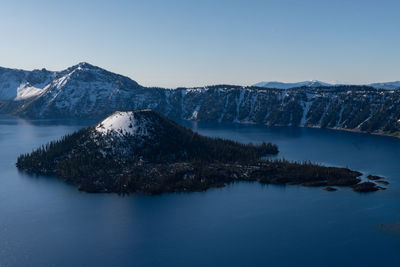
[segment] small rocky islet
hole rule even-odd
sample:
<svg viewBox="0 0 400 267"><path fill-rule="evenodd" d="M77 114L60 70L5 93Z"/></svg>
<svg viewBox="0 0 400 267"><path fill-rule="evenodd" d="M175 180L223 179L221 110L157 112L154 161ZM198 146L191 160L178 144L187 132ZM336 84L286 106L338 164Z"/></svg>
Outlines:
<svg viewBox="0 0 400 267"><path fill-rule="evenodd" d="M367 177L367 179L374 181L381 180L383 179L383 177L375 175L373 175L369 174Z"/></svg>
<svg viewBox="0 0 400 267"><path fill-rule="evenodd" d="M272 143L246 144L223 139L202 136L151 110L138 110L136 111L117 111L96 125L65 136L59 140L51 142L35 150L31 153L19 156L16 165L20 170L33 174L56 176L77 185L80 190L88 192L141 193L157 194L167 192L186 192L203 191L213 187L221 187L236 181L256 181L262 184L296 185L326 187L326 191L337 191L333 186L345 186L359 192L369 192L384 189L371 182L361 182L361 173L347 168L327 167L307 162L294 162L268 159L266 156L279 154L278 147Z"/></svg>

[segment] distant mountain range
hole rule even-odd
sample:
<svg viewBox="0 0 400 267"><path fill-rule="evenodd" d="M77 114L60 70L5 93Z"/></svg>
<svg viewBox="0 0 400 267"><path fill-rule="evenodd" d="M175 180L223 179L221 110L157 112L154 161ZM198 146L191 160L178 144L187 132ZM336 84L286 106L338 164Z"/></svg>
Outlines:
<svg viewBox="0 0 400 267"><path fill-rule="evenodd" d="M254 86L218 85L193 88L182 88L172 89L145 87L129 78L86 63L80 63L65 70L56 72L43 69L30 71L0 68L0 113L30 118L104 118L117 110L152 109L173 119L222 122L249 123L283 126L322 127L400 136L400 90L386 90L396 88L396 82L391 83L367 85L331 85L316 81L291 84L277 83L258 84Z"/></svg>
<svg viewBox="0 0 400 267"><path fill-rule="evenodd" d="M345 84L331 84L315 80L310 80L312 81L307 81L292 83L278 82L274 81L270 82L260 82L253 85L254 86L266 88L287 89L295 88L300 87L323 87L342 86L347 85ZM400 88L400 81L396 81L394 82L374 83L370 84L366 84L365 86L369 86L377 89L396 90Z"/></svg>
<svg viewBox="0 0 400 267"><path fill-rule="evenodd" d="M56 94L57 91L65 93L72 87L78 87L85 86L84 91L90 94L93 99L94 95L92 93L97 94L96 87L102 87L101 94L106 94L119 93L119 89L125 90L128 88L135 88L140 87L138 83L127 77L112 73L88 63L83 62L61 71L50 71L45 69L29 71L23 70L4 68L0 67L0 101L21 100L31 98L40 95ZM307 81L292 83L279 82L275 81L267 82L260 82L253 85L255 87L259 87L275 89L289 89L301 87L310 87L312 88L321 87L344 86L348 84L332 84L323 82L316 80ZM396 90L400 88L400 80L395 82L375 83L359 86L369 86L378 89ZM74 98L80 98L79 92L75 92ZM80 82L79 86L76 82Z"/></svg>
<svg viewBox="0 0 400 267"><path fill-rule="evenodd" d="M287 83L274 81L268 82L262 82L254 84L253 86L268 88L285 89L289 89L299 87L314 87L333 86L330 84L326 83L315 80L310 80L312 81L307 81L292 83Z"/></svg>

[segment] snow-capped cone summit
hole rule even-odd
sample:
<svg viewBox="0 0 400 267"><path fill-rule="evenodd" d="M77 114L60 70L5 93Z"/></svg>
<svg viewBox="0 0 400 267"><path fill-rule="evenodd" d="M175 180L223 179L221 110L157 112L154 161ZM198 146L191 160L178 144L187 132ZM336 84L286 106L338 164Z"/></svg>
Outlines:
<svg viewBox="0 0 400 267"><path fill-rule="evenodd" d="M119 136L130 135L139 136L143 136L148 135L148 129L152 121L150 116L152 111L148 109L147 110L129 111L119 111L115 112L97 125L96 124L95 130L103 135L112 134Z"/></svg>
<svg viewBox="0 0 400 267"><path fill-rule="evenodd" d="M151 147L157 144L163 144L168 146L172 146L187 138L185 131L182 132L182 127L160 114L150 109L142 109L144 110L124 111L119 111L115 112L96 125L88 129L90 132L90 138L97 143L102 143L106 147L110 147L110 144L118 144L118 148L123 154L144 146ZM114 145L113 151L116 146Z"/></svg>

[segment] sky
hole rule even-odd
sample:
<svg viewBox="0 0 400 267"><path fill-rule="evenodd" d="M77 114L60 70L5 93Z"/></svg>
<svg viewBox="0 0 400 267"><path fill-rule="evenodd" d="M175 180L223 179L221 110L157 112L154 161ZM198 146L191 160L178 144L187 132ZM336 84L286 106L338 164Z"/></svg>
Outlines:
<svg viewBox="0 0 400 267"><path fill-rule="evenodd" d="M129 0L91 1L0 0L0 66L27 70L45 68L52 70L61 70L84 61L127 76L146 86L156 86L173 88L181 86L200 86L218 84L250 85L262 81L274 81L293 82L307 80L356 84L400 80L400 1L338 0L296 0L245 0Z"/></svg>

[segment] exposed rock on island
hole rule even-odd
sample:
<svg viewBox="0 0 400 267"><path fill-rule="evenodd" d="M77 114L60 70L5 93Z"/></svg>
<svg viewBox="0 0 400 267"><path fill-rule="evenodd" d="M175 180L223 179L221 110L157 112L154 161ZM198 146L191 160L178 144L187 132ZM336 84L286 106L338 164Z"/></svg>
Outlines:
<svg viewBox="0 0 400 267"><path fill-rule="evenodd" d="M323 189L326 191L331 192L337 191L337 189L333 187L327 187Z"/></svg>
<svg viewBox="0 0 400 267"><path fill-rule="evenodd" d="M383 179L383 177L375 175L369 175L368 174L367 179L372 180L374 181Z"/></svg>
<svg viewBox="0 0 400 267"><path fill-rule="evenodd" d="M352 189L357 192L372 192L380 190L385 190L385 188L380 187L375 184L376 183L370 182L362 182L364 183L359 183L352 186Z"/></svg>

